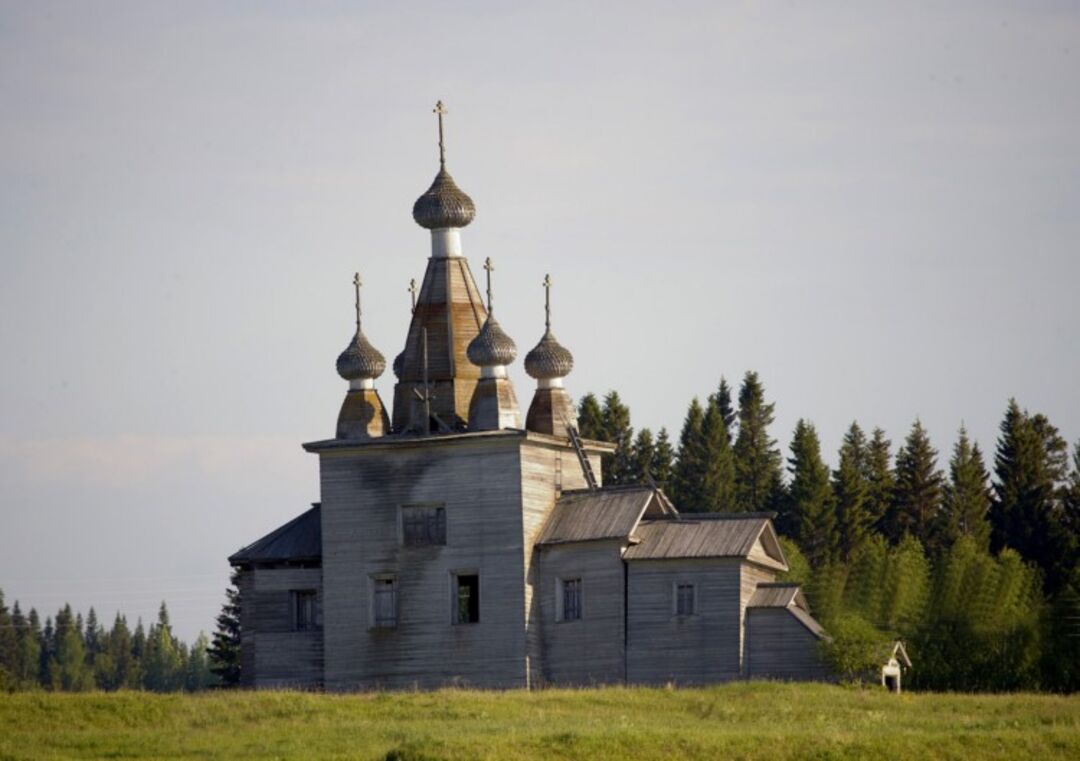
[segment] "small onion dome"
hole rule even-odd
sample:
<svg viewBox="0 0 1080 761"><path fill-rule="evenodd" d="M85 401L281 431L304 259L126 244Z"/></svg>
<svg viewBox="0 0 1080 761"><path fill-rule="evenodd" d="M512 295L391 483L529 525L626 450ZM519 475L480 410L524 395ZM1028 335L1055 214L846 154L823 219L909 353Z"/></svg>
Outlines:
<svg viewBox="0 0 1080 761"><path fill-rule="evenodd" d="M489 314L481 330L467 347L467 354L469 361L480 367L505 366L513 362L517 354L517 348L514 342L501 328L494 316Z"/></svg>
<svg viewBox="0 0 1080 761"><path fill-rule="evenodd" d="M367 339L362 332L358 330L350 344L339 356L336 363L337 371L342 378L348 381L377 378L384 372L386 364L383 356Z"/></svg>
<svg viewBox="0 0 1080 761"><path fill-rule="evenodd" d="M404 365L405 352L404 350L395 357L392 365L392 369L395 376L400 380L402 376Z"/></svg>
<svg viewBox="0 0 1080 761"><path fill-rule="evenodd" d="M545 333L539 343L525 356L525 369L528 375L537 380L546 380L566 377L570 373L573 367L573 357L570 351L560 344L549 329Z"/></svg>
<svg viewBox="0 0 1080 761"><path fill-rule="evenodd" d="M428 229L453 228L462 228L471 223L475 216L475 207L471 198L459 188L445 168L441 168L429 189L416 200L413 209L413 217L417 224Z"/></svg>

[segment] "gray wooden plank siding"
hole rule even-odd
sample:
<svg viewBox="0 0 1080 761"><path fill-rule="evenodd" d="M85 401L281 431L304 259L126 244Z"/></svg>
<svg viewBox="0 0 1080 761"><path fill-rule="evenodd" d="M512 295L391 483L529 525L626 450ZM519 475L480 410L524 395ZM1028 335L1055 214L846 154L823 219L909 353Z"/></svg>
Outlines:
<svg viewBox="0 0 1080 761"><path fill-rule="evenodd" d="M543 682L564 685L582 685L625 682L624 633L624 564L621 558L622 543L615 541L598 541L543 547L538 552L538 583L533 593L538 600ZM580 578L582 583L582 606L580 620L557 621L559 605L558 580Z"/></svg>
<svg viewBox="0 0 1080 761"><path fill-rule="evenodd" d="M749 673L745 662L747 653L746 646L746 625L748 605L760 583L772 583L775 579L775 571L745 561L740 567L740 596L738 613L740 623L740 641L741 673L745 676Z"/></svg>
<svg viewBox="0 0 1080 761"><path fill-rule="evenodd" d="M628 617L627 678L630 683L660 684L670 682L682 684L700 684L737 679L740 675L740 646L741 564L739 560L722 558L705 560L647 560L628 562L627 597ZM696 610L693 616L681 617L674 615L674 585L680 582L695 584Z"/></svg>
<svg viewBox="0 0 1080 761"><path fill-rule="evenodd" d="M520 436L493 436L443 442L436 439L418 440L415 446L374 447L321 453L325 614L326 688L332 690L421 687L458 683L486 687L525 687L524 565ZM402 505L426 503L445 505L447 545L435 547L403 547L399 536L399 510ZM398 580L398 623L395 629L378 630L370 628L371 577L376 574L395 574ZM480 573L480 622L473 624L451 623L451 575L453 571Z"/></svg>
<svg viewBox="0 0 1080 761"><path fill-rule="evenodd" d="M240 572L238 580L238 589L240 600L241 651L240 655L241 665L241 684L248 687L254 687L256 683L256 663L255 659L256 645L254 578L254 570L246 569Z"/></svg>
<svg viewBox="0 0 1080 761"><path fill-rule="evenodd" d="M789 680L823 680L830 677L818 654L818 639L786 608L750 608L747 613L747 646L748 673L751 678L767 678Z"/></svg>
<svg viewBox="0 0 1080 761"><path fill-rule="evenodd" d="M312 590L316 592L316 620L321 616L321 568L258 568L244 573L251 579L242 592L242 617L255 625L247 631L251 647L244 648L251 653L254 679L251 683L257 687L295 687L312 688L320 686L323 680L323 657L322 634L320 630L293 631L293 616L291 604L291 592L295 590Z"/></svg>

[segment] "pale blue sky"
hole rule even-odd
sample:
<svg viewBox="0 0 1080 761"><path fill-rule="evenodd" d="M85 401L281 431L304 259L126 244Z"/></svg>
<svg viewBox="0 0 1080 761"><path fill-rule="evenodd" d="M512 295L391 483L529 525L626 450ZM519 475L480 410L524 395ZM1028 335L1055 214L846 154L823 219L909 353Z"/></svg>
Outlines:
<svg viewBox="0 0 1080 761"><path fill-rule="evenodd" d="M1080 305L1080 7L1075 3L147 3L34 3L0 2L0 419L0 588L49 614L64 601L151 618L164 595L183 637L211 628L228 572L224 557L317 501L316 461L298 443L330 435L345 386L333 369L351 331L351 272L365 274L366 333L389 358L403 344L408 312L407 280L423 273L429 241L409 212L437 169L433 101L448 102L449 167L479 209L462 240L476 272L485 255L494 258L500 322L524 352L542 333L542 276L552 272L555 332L577 357L570 393L619 389L637 425L677 430L690 398L756 368L778 408L775 434L784 446L800 415L818 425L830 460L849 421L884 426L896 444L919 415L945 458L961 419L988 451L1009 395L1050 416L1072 443L1080 436ZM511 372L524 405L533 391L518 362ZM390 373L377 386L389 402Z"/></svg>

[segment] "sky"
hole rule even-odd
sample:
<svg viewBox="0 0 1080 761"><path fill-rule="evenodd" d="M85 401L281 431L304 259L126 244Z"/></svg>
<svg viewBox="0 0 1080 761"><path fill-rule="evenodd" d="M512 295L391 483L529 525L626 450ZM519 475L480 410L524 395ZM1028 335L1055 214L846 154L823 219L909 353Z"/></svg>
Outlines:
<svg viewBox="0 0 1080 761"><path fill-rule="evenodd" d="M800 416L815 423L830 464L847 425L882 426L897 446L918 417L946 461L961 422L988 452L1009 397L1048 416L1071 443L1080 435L1080 5L1054 2L850 3L749 2L563 3L0 2L0 469L0 590L46 616L62 605L151 620L165 598L180 637L212 630L228 578L227 556L318 501L318 463L299 444L331 436L346 386L333 367L352 332L352 272L364 274L365 333L391 359L403 345L409 312L408 280L422 277L429 235L411 220L411 205L437 171L435 100L446 101L448 167L478 208L462 242L474 270L490 255L501 324L525 353L543 333L543 276L553 277L553 328L575 357L571 395L616 389L631 409L633 425L677 433L690 399L756 369L777 409L773 434L784 449ZM533 392L519 359L510 370L523 406ZM376 385L389 404L393 380L389 371Z"/></svg>

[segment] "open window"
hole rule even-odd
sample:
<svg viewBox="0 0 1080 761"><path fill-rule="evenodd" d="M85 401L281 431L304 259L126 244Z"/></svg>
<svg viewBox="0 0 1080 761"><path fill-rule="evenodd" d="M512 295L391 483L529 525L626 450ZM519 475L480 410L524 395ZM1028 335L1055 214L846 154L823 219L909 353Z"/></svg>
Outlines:
<svg viewBox="0 0 1080 761"><path fill-rule="evenodd" d="M453 608L452 615L452 621L456 624L463 624L478 623L480 619L479 615L480 589L478 574L470 572L454 573L452 579Z"/></svg>

